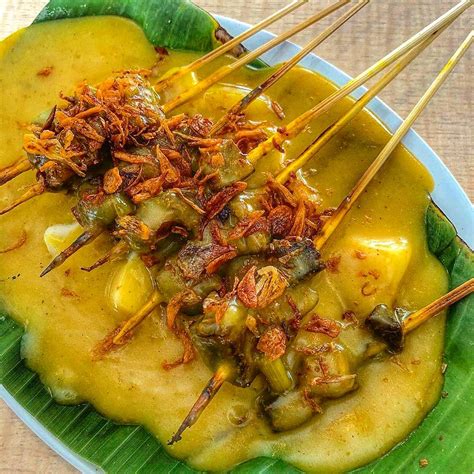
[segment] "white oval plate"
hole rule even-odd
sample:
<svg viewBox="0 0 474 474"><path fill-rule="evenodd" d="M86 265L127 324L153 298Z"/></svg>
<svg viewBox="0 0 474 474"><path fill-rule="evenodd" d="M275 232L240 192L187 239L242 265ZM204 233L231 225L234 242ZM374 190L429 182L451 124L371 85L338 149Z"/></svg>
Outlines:
<svg viewBox="0 0 474 474"><path fill-rule="evenodd" d="M472 248L474 247L474 208L466 194L449 170L439 157L419 135L411 129L402 142L406 147L431 173L435 182L435 187L432 198L455 226L460 237ZM17 402L4 388L0 386L0 396L19 418L38 436L51 448L73 466L84 473L92 473L101 472L101 469L85 460L66 446L46 429ZM320 74L340 87L347 83L352 78L336 67L312 53L299 64ZM369 104L367 108L393 133L402 123L401 118L387 105L376 97ZM296 54L303 48L290 42L285 42L262 57L270 65L281 63ZM219 15L214 15L222 26L235 36L239 34L248 28L248 24ZM269 32L264 31L257 34L245 43L251 51L276 36ZM362 86L351 95L356 99L361 97L367 89Z"/></svg>

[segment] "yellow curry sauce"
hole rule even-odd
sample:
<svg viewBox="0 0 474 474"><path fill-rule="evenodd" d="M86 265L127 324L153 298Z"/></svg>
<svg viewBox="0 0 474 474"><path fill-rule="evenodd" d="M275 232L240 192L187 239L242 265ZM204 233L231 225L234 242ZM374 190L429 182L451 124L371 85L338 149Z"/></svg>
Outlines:
<svg viewBox="0 0 474 474"><path fill-rule="evenodd" d="M181 345L166 328L160 311L144 322L129 345L100 362L91 360L91 350L125 315L114 310L106 294L111 274L124 264L118 262L86 275L79 267L91 263L112 245L105 236L70 259L64 267L40 280L39 274L52 257L44 243L44 232L52 225L74 223L70 210L75 199L59 194L47 194L0 218L0 249L7 248L26 231L27 242L19 249L0 255L0 302L9 314L27 327L23 350L28 365L38 373L57 399L64 403L90 402L104 415L120 422L144 424L164 445L184 418L211 375L200 360L165 372L161 363L180 357ZM271 456L283 459L306 471L335 472L358 467L386 453L414 429L439 398L442 380L440 368L444 334L444 317L437 317L408 337L406 348L400 356L372 361L360 370L359 389L346 397L324 404L324 413L296 430L278 434L272 432L255 407L261 381L257 379L248 390L226 384L198 422L169 452L200 470L223 470L256 456ZM338 263L331 270L320 273L312 281L320 294L317 315L340 320L344 311L352 311L363 319L377 303L396 304L411 309L419 308L447 291L447 279L441 264L428 252L423 219L433 181L426 170L400 146L323 250L323 257ZM116 71L132 68L152 68L158 56L139 28L128 20L110 17L58 21L35 25L5 41L0 48L0 167L23 157L22 140L26 125L57 102L60 91L69 92L83 80L94 85ZM389 134L369 113L363 112L311 161L300 176L315 189L314 198L325 208L337 205L388 140ZM331 93L335 87L319 76L303 69L295 69L269 91L270 99L260 100L249 109L250 119L267 120L277 125L286 123ZM217 118L248 89L260 83L269 72L243 70L229 78L226 85L216 86L181 110ZM288 144L286 156L276 152L263 159L250 183L256 187L265 181L267 171L275 171L297 155L352 102L348 100L312 124L302 135ZM29 172L2 188L2 204L11 200L25 186L33 182L33 172ZM196 54L172 52L159 66L160 73L194 59ZM354 354L360 354L366 344L362 330L347 331L345 343ZM277 119L270 102L275 99L287 114L284 120ZM133 294L137 302L143 301L143 294Z"/></svg>

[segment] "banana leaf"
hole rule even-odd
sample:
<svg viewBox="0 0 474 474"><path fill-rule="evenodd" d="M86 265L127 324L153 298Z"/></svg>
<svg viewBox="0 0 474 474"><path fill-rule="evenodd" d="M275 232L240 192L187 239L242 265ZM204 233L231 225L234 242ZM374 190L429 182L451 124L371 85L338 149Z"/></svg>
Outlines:
<svg viewBox="0 0 474 474"><path fill-rule="evenodd" d="M113 15L129 18L137 23L143 30L147 38L152 44L176 50L186 50L207 52L232 38L226 30L222 28L215 18L189 0L89 0L85 1L73 0L50 0L34 21L35 24L47 21L88 16ZM268 66L263 60L258 59L250 63L249 67L258 68L263 68ZM242 44L233 49L231 53L238 56L248 51Z"/></svg>
<svg viewBox="0 0 474 474"><path fill-rule="evenodd" d="M0 310L0 384L34 417L47 429L74 452L108 472L195 472L180 461L173 459L153 436L141 426L120 425L99 415L91 405L63 406L56 403L35 373L28 369L21 355L23 329ZM448 365L444 389L450 395L442 399L411 436L384 457L354 472L361 473L388 472L471 472L474 466L474 453L472 449L474 430L470 415L474 402L474 378L470 365L474 342L474 324L467 319L474 314L474 294L462 302L452 307L449 314L446 338L446 361ZM153 44L170 48L206 51L216 46L220 28L213 18L188 0L51 0L35 21L39 22L90 15L116 15L128 17L139 24ZM430 205L426 214L426 233L430 250L444 265L450 277L450 285L454 287L474 276L474 254L457 236L454 227L435 205ZM300 471L278 459L258 458L236 467L234 473L288 473ZM429 458L429 467L422 469L417 463L422 458Z"/></svg>
<svg viewBox="0 0 474 474"><path fill-rule="evenodd" d="M110 15L115 15L129 18L135 21L141 27L152 44L174 49L201 51L208 51L217 46L220 26L214 18L188 0L90 0L86 1L72 0L51 0L35 19L35 23L54 20L87 16Z"/></svg>

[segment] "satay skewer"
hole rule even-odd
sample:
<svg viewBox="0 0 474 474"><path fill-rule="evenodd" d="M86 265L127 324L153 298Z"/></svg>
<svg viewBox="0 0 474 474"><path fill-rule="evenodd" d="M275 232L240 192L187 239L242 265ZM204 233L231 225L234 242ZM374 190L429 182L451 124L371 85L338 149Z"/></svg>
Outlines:
<svg viewBox="0 0 474 474"><path fill-rule="evenodd" d="M27 158L22 158L14 163L0 170L0 187L18 176L31 169L31 164Z"/></svg>
<svg viewBox="0 0 474 474"><path fill-rule="evenodd" d="M383 85L389 82L405 67L443 31L439 30L437 33L420 45L414 48L412 52L407 54L405 58L375 85L373 89L367 93L368 94L367 100L372 94L375 95L381 87ZM345 214L341 216L337 221L332 219L328 220L322 231L323 233L315 239L315 246L319 249L323 246L329 236L326 229L327 226L331 226L331 233L334 231L342 220ZM137 318L133 316L130 320L130 324L127 325L127 332L129 333L139 325L146 316ZM359 111L362 102L355 104L345 117L349 117ZM120 337L115 336L114 341L115 345L120 345L121 341L125 341L125 333L122 329ZM155 291L151 298L151 299L159 300L159 295L157 291ZM149 314L161 303L157 303L155 306L148 308L148 314ZM344 207L347 201L347 197L339 207ZM450 67L450 71L445 73L445 79L454 66ZM308 155L305 151L302 156L306 159ZM438 89L441 84L437 79L434 84L439 84ZM398 134L391 139L391 143L398 135ZM398 140L397 144L403 137L403 134ZM426 99L422 102L425 103L427 104ZM300 163L299 166L301 166L305 163ZM287 181L280 178L280 181ZM433 91L430 96L434 95ZM410 124L407 129L410 128Z"/></svg>
<svg viewBox="0 0 474 474"><path fill-rule="evenodd" d="M209 381L178 429L167 444L172 445L182 439L182 433L196 423L202 413L210 403L218 392L224 383L232 377L232 368L225 364L218 368Z"/></svg>
<svg viewBox="0 0 474 474"><path fill-rule="evenodd" d="M472 0L464 0L385 56L342 87L315 106L294 120L263 142L250 152L247 158L254 164L271 151L282 146L284 142L296 136L303 131L310 122L327 111L337 102L354 91L370 79L381 72L403 56L414 47L420 44L428 38L436 33L441 29L450 24L473 4Z"/></svg>
<svg viewBox="0 0 474 474"><path fill-rule="evenodd" d="M395 133L379 155L366 171L352 190L346 197L331 217L327 220L322 229L320 234L315 240L315 245L319 249L324 245L360 196L408 132L414 123L424 110L436 93L444 83L460 60L470 47L474 39L474 32L470 33L440 72L436 78Z"/></svg>
<svg viewBox="0 0 474 474"><path fill-rule="evenodd" d="M180 68L176 71L160 80L154 86L155 90L158 92L168 87L187 74L194 72L219 57L230 51L255 34L261 31L268 26L283 18L308 2L308 0L296 0L286 6L250 28L234 38L225 43L189 64Z"/></svg>
<svg viewBox="0 0 474 474"><path fill-rule="evenodd" d="M44 184L38 183L31 186L24 192L22 196L21 196L9 204L4 208L0 210L0 216L4 215L16 208L22 204L44 193L45 189Z"/></svg>
<svg viewBox="0 0 474 474"><path fill-rule="evenodd" d="M452 305L468 296L474 292L474 279L473 277L448 293L437 299L423 308L410 314L402 308L396 308L392 311L384 305L377 306L366 321L366 325L381 342L369 345L365 353L365 358L371 358L388 349L393 352L398 352L402 350L405 336L420 326Z"/></svg>
<svg viewBox="0 0 474 474"><path fill-rule="evenodd" d="M44 269L40 275L41 279L43 277L53 270L61 265L74 254L84 247L92 242L101 235L105 231L102 229L98 229L96 230L87 230L82 233L76 240L63 251L52 260L48 266Z"/></svg>
<svg viewBox="0 0 474 474"><path fill-rule="evenodd" d="M340 0L283 33L242 57L231 63L223 66L207 77L166 103L162 105L162 111L166 114L188 101L200 93L205 91L229 75L233 72L250 63L268 51L272 49L313 24L324 18L343 6L347 4L351 0Z"/></svg>
<svg viewBox="0 0 474 474"><path fill-rule="evenodd" d="M226 124L231 117L239 114L243 111L254 101L283 77L305 57L313 51L316 47L322 43L341 27L350 19L370 2L370 0L360 0L359 2L322 32L315 38L308 43L305 47L292 58L283 64L280 68L261 84L251 91L231 108L211 129L210 134L212 136L218 133Z"/></svg>

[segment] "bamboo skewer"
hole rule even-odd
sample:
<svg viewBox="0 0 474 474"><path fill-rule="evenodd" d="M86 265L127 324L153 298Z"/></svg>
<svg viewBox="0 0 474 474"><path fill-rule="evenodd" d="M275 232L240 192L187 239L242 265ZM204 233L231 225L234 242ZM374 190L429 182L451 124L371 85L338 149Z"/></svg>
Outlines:
<svg viewBox="0 0 474 474"><path fill-rule="evenodd" d="M435 94L444 83L454 68L472 44L474 37L474 33L471 32L457 50L440 72L436 78L405 120L395 133L379 155L363 175L350 193L339 206L335 213L326 222L323 227L321 233L315 240L315 246L319 249L324 245L355 202L359 197L407 133L415 121L421 114Z"/></svg>
<svg viewBox="0 0 474 474"><path fill-rule="evenodd" d="M385 75L358 100L355 103L350 110L318 136L318 137L297 159L287 165L274 179L282 185L289 179L291 175L297 172L341 130L357 115L358 115L375 96L388 85L423 51L445 30L443 28L423 43L409 52Z"/></svg>
<svg viewBox="0 0 474 474"><path fill-rule="evenodd" d="M102 233L102 229L101 231L86 231L81 234L71 245L54 258L50 264L44 269L40 275L40 277L43 277L53 270L61 265L71 256L82 248L90 243L98 237Z"/></svg>
<svg viewBox="0 0 474 474"><path fill-rule="evenodd" d="M289 124L252 150L247 157L250 162L255 163L265 155L277 147L280 147L285 141L294 137L304 130L307 125L314 119L330 109L333 105L344 97L351 93L370 79L395 62L414 47L420 44L432 35L436 34L439 30L450 24L473 4L473 0L463 0L450 10L381 59L350 81L344 86L332 94L314 107L303 114Z"/></svg>
<svg viewBox="0 0 474 474"><path fill-rule="evenodd" d="M467 281L418 311L412 313L400 322L401 339L429 320L457 302L468 296L474 292L474 277ZM370 344L367 348L364 355L367 360L383 352L389 348L389 344L381 341ZM379 333L369 325L373 332L382 339L384 339L383 334Z"/></svg>
<svg viewBox="0 0 474 474"><path fill-rule="evenodd" d="M196 71L206 64L223 55L250 37L289 14L308 2L308 0L297 0L258 23L244 32L215 49L188 65L182 67L174 73L158 81L154 87L156 91L160 91L171 85L175 81L187 74Z"/></svg>
<svg viewBox="0 0 474 474"><path fill-rule="evenodd" d="M468 296L474 292L474 278L472 278L440 298L436 300L422 309L415 312L408 316L402 323L404 334L407 334L414 330L431 318L438 314L445 309L464 298Z"/></svg>
<svg viewBox="0 0 474 474"><path fill-rule="evenodd" d="M164 301L161 295L158 291L154 291L149 299L146 304L142 307L140 311L133 316L122 325L118 333L114 337L112 342L116 345L121 345L126 338L129 333L136 327L153 311Z"/></svg>
<svg viewBox="0 0 474 474"><path fill-rule="evenodd" d="M361 0L331 25L310 42L299 52L292 58L286 62L273 74L261 84L250 92L230 109L211 129L210 134L212 136L219 132L225 125L230 117L237 115L247 108L249 105L284 76L288 72L319 45L327 39L357 13L371 1L369 0Z"/></svg>
<svg viewBox="0 0 474 474"><path fill-rule="evenodd" d="M1 170L0 171L0 186L1 186L23 173L31 169L31 164L27 158L22 158L15 163Z"/></svg>
<svg viewBox="0 0 474 474"><path fill-rule="evenodd" d="M143 322L164 300L159 291L154 290L146 302L138 312L133 315L111 331L97 346L94 352L101 354L101 357L105 355L115 347L124 345L128 340L133 330ZM104 342L106 342L107 347L104 347ZM110 340L113 344L108 344Z"/></svg>
<svg viewBox="0 0 474 474"><path fill-rule="evenodd" d="M0 216L4 215L17 207L22 204L28 201L37 196L41 195L44 191L44 187L42 184L38 183L28 188L26 192L22 196L11 203L5 208L0 211Z"/></svg>
<svg viewBox="0 0 474 474"><path fill-rule="evenodd" d="M311 25L324 18L338 9L347 4L351 0L340 0L299 24L295 26L251 52L232 63L222 67L198 83L162 106L162 110L166 114L181 105L185 103L200 93L203 92L227 76L241 67L250 63L266 52L270 50Z"/></svg>
<svg viewBox="0 0 474 474"><path fill-rule="evenodd" d="M182 435L185 430L195 424L204 410L210 403L224 383L226 381L230 378L232 371L228 366L224 365L219 367L213 376L209 381L199 397L186 417L176 432L168 443L168 445L172 445L182 439Z"/></svg>
<svg viewBox="0 0 474 474"><path fill-rule="evenodd" d="M81 270L88 272L91 272L103 265L112 261L122 256L130 250L128 246L125 242L121 242L116 245L108 252L104 256L98 260L92 265L88 267L81 267Z"/></svg>

